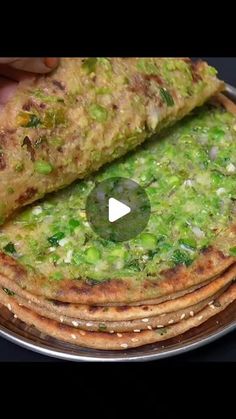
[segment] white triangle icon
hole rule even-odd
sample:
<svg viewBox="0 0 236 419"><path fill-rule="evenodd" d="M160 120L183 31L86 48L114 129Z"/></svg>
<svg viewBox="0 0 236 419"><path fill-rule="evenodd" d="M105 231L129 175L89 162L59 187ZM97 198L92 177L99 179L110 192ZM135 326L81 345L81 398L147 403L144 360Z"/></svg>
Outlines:
<svg viewBox="0 0 236 419"><path fill-rule="evenodd" d="M131 208L120 201L115 199L116 198L109 198L109 222L114 222L131 212Z"/></svg>

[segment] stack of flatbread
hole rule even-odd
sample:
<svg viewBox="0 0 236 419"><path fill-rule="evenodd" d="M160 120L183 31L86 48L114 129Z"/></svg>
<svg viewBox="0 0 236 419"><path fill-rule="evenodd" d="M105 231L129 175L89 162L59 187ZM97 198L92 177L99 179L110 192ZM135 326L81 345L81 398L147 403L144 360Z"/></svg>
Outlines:
<svg viewBox="0 0 236 419"><path fill-rule="evenodd" d="M8 308L13 316L55 338L85 347L109 350L122 350L169 339L199 325L226 308L236 297L236 236L236 228L234 224L236 194L236 121L234 105L219 93L223 88L223 83L218 80L213 69L205 63L193 63L187 59L90 59L63 59L60 66L53 74L20 85L16 96L7 106L0 118L0 212L2 224L0 232L0 304ZM151 216L145 231L128 242L116 243L98 237L86 220L85 207L88 194L101 180L118 176L132 178L145 189L151 203ZM42 197L47 193L60 189L77 179L86 177L58 192ZM137 148L146 139L162 129L161 133ZM215 99L202 106L210 98L216 94ZM114 160L94 174L95 170ZM184 117L197 107L190 116ZM136 149L127 155L127 151Z"/></svg>

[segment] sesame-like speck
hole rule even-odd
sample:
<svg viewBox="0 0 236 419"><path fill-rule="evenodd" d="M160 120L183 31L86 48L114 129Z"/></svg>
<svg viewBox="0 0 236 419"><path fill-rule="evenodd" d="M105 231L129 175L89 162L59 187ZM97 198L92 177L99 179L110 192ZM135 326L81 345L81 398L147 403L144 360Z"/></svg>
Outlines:
<svg viewBox="0 0 236 419"><path fill-rule="evenodd" d="M85 331L81 330L79 331L80 335L84 336L85 335L86 335Z"/></svg>
<svg viewBox="0 0 236 419"><path fill-rule="evenodd" d="M49 252L53 252L57 249L54 247L50 247L49 250Z"/></svg>
<svg viewBox="0 0 236 419"><path fill-rule="evenodd" d="M202 320L203 316L199 316L198 319L198 320Z"/></svg>
<svg viewBox="0 0 236 419"><path fill-rule="evenodd" d="M8 308L10 312L12 309L10 304L7 304L7 308Z"/></svg>
<svg viewBox="0 0 236 419"><path fill-rule="evenodd" d="M120 339L123 335L121 333L117 333L117 335Z"/></svg>
<svg viewBox="0 0 236 419"><path fill-rule="evenodd" d="M76 327L78 327L78 322L74 321L72 321L72 325Z"/></svg>
<svg viewBox="0 0 236 419"><path fill-rule="evenodd" d="M62 315L60 318L60 322L63 323L64 319Z"/></svg>
<svg viewBox="0 0 236 419"><path fill-rule="evenodd" d="M216 307L212 304L211 303L210 308L214 310L215 308Z"/></svg>
<svg viewBox="0 0 236 419"><path fill-rule="evenodd" d="M193 311L189 311L191 312L189 313L192 318L194 316L194 312Z"/></svg>
<svg viewBox="0 0 236 419"><path fill-rule="evenodd" d="M137 338L132 338L132 340L131 338L132 342L138 342L139 339Z"/></svg>
<svg viewBox="0 0 236 419"><path fill-rule="evenodd" d="M181 320L185 318L186 314L184 313L183 313L180 318Z"/></svg>
<svg viewBox="0 0 236 419"><path fill-rule="evenodd" d="M110 333L113 334L114 332L114 330L111 330Z"/></svg>
<svg viewBox="0 0 236 419"><path fill-rule="evenodd" d="M62 239L58 242L59 246L63 247L68 243L69 239L68 238L64 238Z"/></svg>
<svg viewBox="0 0 236 419"><path fill-rule="evenodd" d="M213 300L209 302L208 305L211 306L213 304L214 300Z"/></svg>
<svg viewBox="0 0 236 419"><path fill-rule="evenodd" d="M76 335L72 334L71 333L71 337L75 340L76 339Z"/></svg>
<svg viewBox="0 0 236 419"><path fill-rule="evenodd" d="M136 333L140 332L140 329L134 329L133 331Z"/></svg>
<svg viewBox="0 0 236 419"><path fill-rule="evenodd" d="M150 320L148 318L144 318L143 320L142 318L142 322L148 322Z"/></svg>
<svg viewBox="0 0 236 419"><path fill-rule="evenodd" d="M147 328L150 330L152 330L152 326L148 325Z"/></svg>
<svg viewBox="0 0 236 419"><path fill-rule="evenodd" d="M18 318L16 314L14 314L14 318L17 319Z"/></svg>
<svg viewBox="0 0 236 419"><path fill-rule="evenodd" d="M127 347L128 349L128 344L125 343L120 345L121 347L126 349Z"/></svg>
<svg viewBox="0 0 236 419"><path fill-rule="evenodd" d="M174 320L172 319L171 318L168 322L168 324L170 324L174 323Z"/></svg>
<svg viewBox="0 0 236 419"><path fill-rule="evenodd" d="M90 327L94 325L93 324L92 322L88 322L87 324L86 322L86 326Z"/></svg>
<svg viewBox="0 0 236 419"><path fill-rule="evenodd" d="M157 325L157 328L163 328L165 326L163 325Z"/></svg>
<svg viewBox="0 0 236 419"><path fill-rule="evenodd" d="M28 300L28 303L31 304L32 303L31 300Z"/></svg>

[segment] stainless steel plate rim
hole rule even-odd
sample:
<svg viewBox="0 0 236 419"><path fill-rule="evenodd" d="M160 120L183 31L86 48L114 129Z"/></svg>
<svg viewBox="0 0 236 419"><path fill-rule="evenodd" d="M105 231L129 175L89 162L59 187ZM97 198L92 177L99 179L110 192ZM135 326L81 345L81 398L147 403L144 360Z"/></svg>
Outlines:
<svg viewBox="0 0 236 419"><path fill-rule="evenodd" d="M158 353L139 355L123 356L105 357L106 351L104 351L104 356L102 357L90 355L76 355L57 350L50 349L47 345L36 344L14 332L9 332L5 327L0 325L0 336L19 346L40 354L69 361L75 361L79 362L83 361L96 362L111 362L150 361L158 359L163 359L172 356L176 356L180 354L186 353L194 349L196 349L211 343L236 329L236 318L234 323L226 327L221 330L195 342L183 345L182 347L170 349ZM92 352L93 350L87 349ZM145 346L143 348L145 352Z"/></svg>
<svg viewBox="0 0 236 419"><path fill-rule="evenodd" d="M163 350L154 347L151 351L144 346L142 348L142 354L135 354L135 350L129 351L125 351L121 353L116 351L102 351L102 355L95 354L96 350L78 347L78 353L72 353L65 349L65 350L59 348L53 349L46 340L40 343L34 341L34 336L27 338L21 335L22 330L17 333L0 324L0 336L17 345L46 356L72 361L108 362L112 362L149 361L165 358L185 353L194 349L199 348L220 338L232 331L236 329L236 311L235 314L235 318L226 326L221 326L214 332L207 335L208 336L193 339L190 343L179 344L177 347L165 348L163 344ZM226 92L230 98L236 101L236 88L227 84L226 87ZM82 354L79 352L83 349L87 354ZM140 351L140 347L136 349Z"/></svg>

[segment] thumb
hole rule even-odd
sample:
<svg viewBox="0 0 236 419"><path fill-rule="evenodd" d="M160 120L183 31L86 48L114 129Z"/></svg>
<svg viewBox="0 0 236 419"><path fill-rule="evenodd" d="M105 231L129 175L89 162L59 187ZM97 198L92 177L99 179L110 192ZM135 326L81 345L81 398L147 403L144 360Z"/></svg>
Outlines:
<svg viewBox="0 0 236 419"><path fill-rule="evenodd" d="M20 70L36 73L46 73L51 71L57 66L59 61L58 58L24 58L20 57L6 58L2 57L4 58L0 58L0 64L6 64L11 67Z"/></svg>

